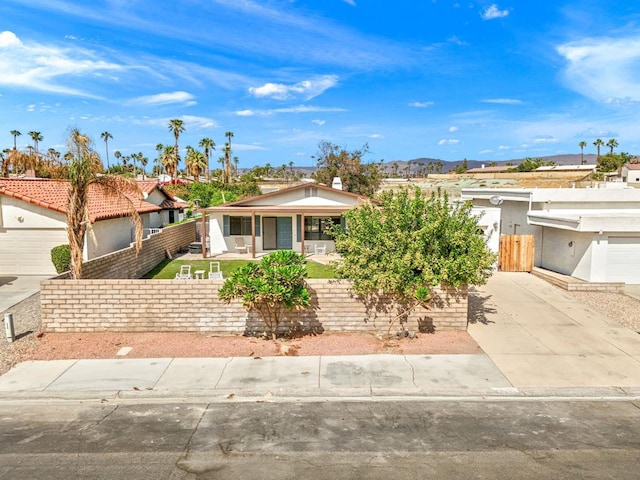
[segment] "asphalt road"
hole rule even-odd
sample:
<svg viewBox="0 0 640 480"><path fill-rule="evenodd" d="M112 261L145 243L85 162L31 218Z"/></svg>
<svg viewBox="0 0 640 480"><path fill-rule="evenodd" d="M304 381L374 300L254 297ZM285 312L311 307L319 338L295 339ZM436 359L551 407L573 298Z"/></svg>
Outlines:
<svg viewBox="0 0 640 480"><path fill-rule="evenodd" d="M195 403L50 401L0 402L0 479L172 479L368 479L548 479L638 479L640 470L640 403L627 400L525 400L519 399L404 401L241 401L233 399L216 403Z"/></svg>

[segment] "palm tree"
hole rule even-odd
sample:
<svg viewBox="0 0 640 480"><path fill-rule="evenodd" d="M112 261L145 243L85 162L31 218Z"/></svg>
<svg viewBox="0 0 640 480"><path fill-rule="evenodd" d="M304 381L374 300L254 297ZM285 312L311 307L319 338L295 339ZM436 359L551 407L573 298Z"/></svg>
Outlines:
<svg viewBox="0 0 640 480"><path fill-rule="evenodd" d="M225 159L224 172L224 176L226 180L225 183L231 183L231 162L230 160L232 151L231 138L235 136L232 131L228 131L224 134L228 139L228 140L225 146Z"/></svg>
<svg viewBox="0 0 640 480"><path fill-rule="evenodd" d="M114 153L114 157L118 160L120 160L122 157L122 155L120 151L118 150L117 149Z"/></svg>
<svg viewBox="0 0 640 480"><path fill-rule="evenodd" d="M199 143L200 147L204 148L204 154L206 158L207 165L206 166L206 179L208 183L210 180L210 164L209 166L211 151L215 149L215 143L213 139L206 137L201 139Z"/></svg>
<svg viewBox="0 0 640 480"><path fill-rule="evenodd" d="M175 158L174 162L177 172L177 167L180 160L179 155L179 151L178 142L180 133L184 132L185 128L183 124L183 120L179 119L173 119L169 121L168 128L173 134L175 139L174 152Z"/></svg>
<svg viewBox="0 0 640 480"><path fill-rule="evenodd" d="M588 144L584 141L580 141L579 144L578 144L581 150L581 165L583 165L585 164L584 157L584 149L587 145Z"/></svg>
<svg viewBox="0 0 640 480"><path fill-rule="evenodd" d="M18 136L22 135L20 131L16 130L11 130L10 133L13 137L14 141L14 145L13 149L16 150L17 150L16 141L17 136Z"/></svg>
<svg viewBox="0 0 640 480"><path fill-rule="evenodd" d="M614 148L618 147L619 145L617 141L618 140L611 138L613 139L609 139L606 144L610 149L610 153L613 154Z"/></svg>
<svg viewBox="0 0 640 480"><path fill-rule="evenodd" d="M166 173L173 178L177 173L176 154L175 156L174 149L175 147L171 145L163 145L161 150L159 153L158 162L163 166Z"/></svg>
<svg viewBox="0 0 640 480"><path fill-rule="evenodd" d="M36 131L31 131L27 133L32 139L34 143L34 146L35 154L38 155L38 143L43 140L43 137L41 133Z"/></svg>
<svg viewBox="0 0 640 480"><path fill-rule="evenodd" d="M110 167L109 157L108 144L108 140L113 138L112 134L111 134L107 131L101 133L101 138L104 140L105 144L106 155L107 163L107 171Z"/></svg>
<svg viewBox="0 0 640 480"><path fill-rule="evenodd" d="M605 143L599 138L593 142L594 147L595 145L597 149L597 158L599 161L600 155L600 147Z"/></svg>
<svg viewBox="0 0 640 480"><path fill-rule="evenodd" d="M208 163L205 155L202 151L197 150L190 146L187 146L187 154L185 158L185 162L188 170L194 177L194 181L199 181L199 177L206 168Z"/></svg>
<svg viewBox="0 0 640 480"><path fill-rule="evenodd" d="M124 202L135 226L135 246L137 254L142 246L142 221L136 210L132 199L141 198L141 192L134 180L115 175L106 175L98 176L97 173L101 167L100 158L93 149L91 139L75 127L70 132L67 142L69 150L68 155L70 159L69 172L69 198L67 208L67 231L71 255L70 270L72 279L82 279L83 252L86 233L91 224L89 209L89 199L92 192L97 191L109 198L119 202Z"/></svg>

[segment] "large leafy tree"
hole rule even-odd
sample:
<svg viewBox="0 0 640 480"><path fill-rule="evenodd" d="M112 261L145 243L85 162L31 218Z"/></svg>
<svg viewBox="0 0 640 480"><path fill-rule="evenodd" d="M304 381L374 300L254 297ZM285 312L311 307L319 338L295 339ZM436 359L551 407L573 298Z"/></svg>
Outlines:
<svg viewBox="0 0 640 480"><path fill-rule="evenodd" d="M633 156L624 152L618 154L612 153L607 153L599 157L597 164L597 172L615 172L624 165L630 162L633 158Z"/></svg>
<svg viewBox="0 0 640 480"><path fill-rule="evenodd" d="M92 140L75 127L70 132L67 140L69 165L69 197L67 209L67 229L71 258L70 268L72 279L82 279L83 253L86 233L91 223L89 212L89 201L91 193L94 189L114 201L126 205L130 216L135 226L135 239L136 253L140 250L142 243L142 221L135 207L134 200L141 198L141 192L135 181L118 175L97 175L102 169L101 159L92 147Z"/></svg>
<svg viewBox="0 0 640 480"><path fill-rule="evenodd" d="M312 176L317 182L331 185L334 177L340 177L344 190L363 195L373 196L381 183L382 176L377 165L373 164L362 164L362 158L368 151L368 145L364 145L362 149L350 151L329 142L325 141L319 143L316 159L317 163L317 170Z"/></svg>
<svg viewBox="0 0 640 480"><path fill-rule="evenodd" d="M307 275L304 256L289 250L281 250L270 254L262 258L258 263L252 262L234 271L225 282L218 293L219 298L227 303L234 299L241 299L243 307L248 311L257 311L274 341L283 316L286 311L299 310L308 307L310 303L310 295L306 287L305 279Z"/></svg>
<svg viewBox="0 0 640 480"><path fill-rule="evenodd" d="M442 284L453 286L484 284L492 273L496 256L487 248L483 234L478 225L478 217L471 214L471 203L451 203L446 193L435 192L428 196L418 188L411 191L404 189L398 192L383 192L380 197L380 204L367 203L346 213L346 231L339 226L333 227L337 250L344 260L337 265L338 276L352 280L354 292L372 300L382 293L395 299L404 308L390 323L389 330L395 321L420 306L428 308L432 298L430 287Z"/></svg>

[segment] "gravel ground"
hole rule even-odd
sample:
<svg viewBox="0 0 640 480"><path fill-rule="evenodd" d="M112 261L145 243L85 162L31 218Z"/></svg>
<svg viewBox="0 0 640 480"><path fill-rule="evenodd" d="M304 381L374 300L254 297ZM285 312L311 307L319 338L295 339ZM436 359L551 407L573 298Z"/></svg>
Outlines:
<svg viewBox="0 0 640 480"><path fill-rule="evenodd" d="M335 355L388 353L393 354L446 354L479 353L480 348L467 332L438 332L434 334L420 334L417 338L386 341L369 334L324 334L293 339L285 343L245 337L214 337L200 334L184 333L128 333L40 334L39 294L35 294L9 310L13 313L17 339L12 343L8 343L4 334L0 335L0 376L20 361L77 358L114 358L119 349L125 346L134 347L128 357L140 358L149 357L212 357L290 355ZM570 296L632 330L640 333L640 301L620 293L565 292Z"/></svg>

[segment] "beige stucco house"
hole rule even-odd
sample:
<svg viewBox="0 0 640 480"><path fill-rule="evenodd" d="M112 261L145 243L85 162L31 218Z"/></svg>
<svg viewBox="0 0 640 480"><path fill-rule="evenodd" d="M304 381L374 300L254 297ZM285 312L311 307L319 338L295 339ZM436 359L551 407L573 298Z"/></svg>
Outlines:
<svg viewBox="0 0 640 480"><path fill-rule="evenodd" d="M246 252L254 256L258 253L284 249L305 253L320 251L328 252L334 250L334 243L325 231L328 225L342 223L345 212L363 203L373 201L367 197L319 184L304 183L277 191L202 210L208 236L207 247L209 254L217 254L225 252L245 251L241 245L247 246Z"/></svg>

